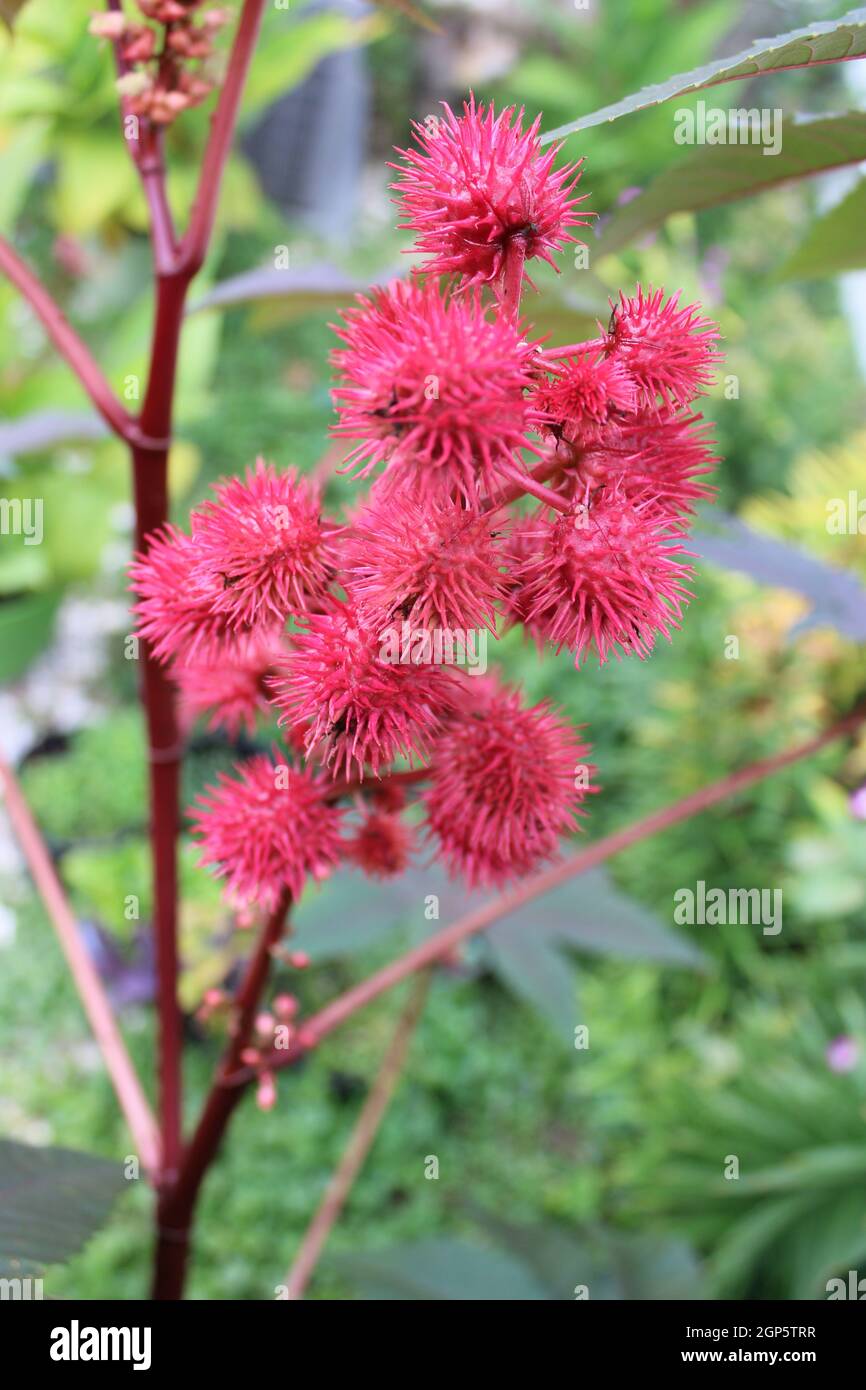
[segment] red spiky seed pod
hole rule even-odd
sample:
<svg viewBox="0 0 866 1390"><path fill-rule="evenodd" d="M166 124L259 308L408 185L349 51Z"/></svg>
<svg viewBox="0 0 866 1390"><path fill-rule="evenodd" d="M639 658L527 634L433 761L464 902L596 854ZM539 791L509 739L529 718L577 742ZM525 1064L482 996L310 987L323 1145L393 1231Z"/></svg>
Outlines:
<svg viewBox="0 0 866 1390"><path fill-rule="evenodd" d="M425 123L413 123L418 149L399 151L405 164L395 165L400 177L393 185L403 216L399 226L418 233L414 249L428 256L425 268L430 273L458 274L470 283L490 283L503 275L510 246L519 243L523 259L540 258L555 266L555 254L574 239L571 229L589 224L589 217L576 211L586 197L573 194L581 175L581 163L554 168L560 146L541 147L539 139L540 116L524 131L524 109L506 108L497 115L492 104L486 109L471 96L459 117L443 102L444 118L432 117Z"/></svg>
<svg viewBox="0 0 866 1390"><path fill-rule="evenodd" d="M327 801L327 781L322 774L280 762L277 748L271 756L263 754L235 767L235 775L220 774L216 785L207 787L190 811L195 837L200 849L200 865L213 868L217 877L224 880L227 900L240 904L255 903L272 912L285 889L297 900L308 877L319 880L327 876L339 861L341 851L340 832L342 812Z"/></svg>
<svg viewBox="0 0 866 1390"><path fill-rule="evenodd" d="M503 316L491 317L476 293L458 296L434 282L395 282L343 313L344 325L336 330L344 345L332 357L343 378L332 394L340 418L333 433L358 441L345 461L362 478L383 462L385 492L410 484L422 497L449 496L473 500L497 487L510 468L521 467L519 451L538 448L527 436L535 421L528 396L536 350L515 323Z"/></svg>
<svg viewBox="0 0 866 1390"><path fill-rule="evenodd" d="M518 690L486 680L470 708L466 707L450 721L435 745L430 785L424 796L427 824L451 873L463 875L470 887L500 886L511 879L522 877L556 855L561 837L575 829L583 798L591 789L591 767L585 761L589 748L547 702L525 708Z"/></svg>

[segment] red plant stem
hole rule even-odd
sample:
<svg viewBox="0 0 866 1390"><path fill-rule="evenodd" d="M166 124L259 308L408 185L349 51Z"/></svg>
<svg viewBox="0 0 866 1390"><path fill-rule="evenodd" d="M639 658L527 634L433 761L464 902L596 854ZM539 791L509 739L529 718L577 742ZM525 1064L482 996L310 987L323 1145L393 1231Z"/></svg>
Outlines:
<svg viewBox="0 0 866 1390"><path fill-rule="evenodd" d="M347 1198L373 1143L397 1085L408 1054L414 1032L423 1012L430 981L430 971L420 973L400 1016L390 1044L365 1101L342 1157L329 1183L323 1198L305 1234L285 1282L289 1301L301 1299L323 1250L325 1243L345 1204Z"/></svg>
<svg viewBox="0 0 866 1390"><path fill-rule="evenodd" d="M155 126L144 117L134 117L136 135L128 133L126 124L130 115L128 102L121 100L121 109L124 141L131 158L139 173L150 216L151 236L155 267L158 275L169 275L177 269L177 248L175 232L166 192L164 151L164 129ZM122 77L130 70L121 53L121 41L115 40L113 44L118 75ZM107 0L107 11L123 14L122 0Z"/></svg>
<svg viewBox="0 0 866 1390"><path fill-rule="evenodd" d="M268 975L272 953L284 933L285 919L292 901L287 890L263 928L234 1001L235 1016L232 1036L219 1067L194 1134L184 1153L177 1180L167 1192L159 1210L159 1224L152 1295L155 1300L176 1300L182 1295L188 1258L191 1220L201 1183L217 1151L233 1113L243 1094L242 1088L225 1086L224 1078L237 1070L243 1050L249 1043L258 1006Z"/></svg>
<svg viewBox="0 0 866 1390"><path fill-rule="evenodd" d="M62 948L88 1020L102 1055L117 1098L136 1146L142 1167L152 1180L160 1170L160 1139L155 1119L117 1025L110 1001L79 933L76 918L68 903L46 847L11 768L0 758L0 780L8 813L34 882Z"/></svg>
<svg viewBox="0 0 866 1390"><path fill-rule="evenodd" d="M327 801L335 801L365 790L377 790L382 784L408 786L416 784L428 779L431 774L431 765L403 771L394 771L384 774L382 778L374 779L336 779L326 796Z"/></svg>
<svg viewBox="0 0 866 1390"><path fill-rule="evenodd" d="M529 493L527 482L537 485L544 483L563 464L554 451L527 475L516 471L513 475L515 481L494 497L487 497L480 506L484 514L494 512Z"/></svg>
<svg viewBox="0 0 866 1390"><path fill-rule="evenodd" d="M173 686L145 642L142 667L142 695L148 734L150 794L150 831L153 865L153 886L159 1032L158 1056L160 1125L163 1138L164 1183L170 1183L178 1165L181 1151L181 1084L182 1018L177 999L177 854L179 769L182 751L177 724ZM178 348L188 277L176 275L158 279L149 379L141 414L142 427L149 433L169 438L172 424L172 407ZM168 515L168 449L133 449L133 476L136 518L136 548L145 553L150 535L165 523Z"/></svg>
<svg viewBox="0 0 866 1390"><path fill-rule="evenodd" d="M265 0L244 0L224 81L222 85L200 174L189 225L179 250L179 266L188 273L195 273L203 263L213 227L223 173L230 149L244 85L260 29Z"/></svg>
<svg viewBox="0 0 866 1390"><path fill-rule="evenodd" d="M21 293L38 316L55 346L74 371L99 413L113 431L130 444L153 444L137 421L124 409L89 350L69 323L48 291L6 240L0 236L0 270Z"/></svg>
<svg viewBox="0 0 866 1390"><path fill-rule="evenodd" d="M602 350L608 346L608 340L605 336L573 344L540 350L540 357L552 360L578 355L593 350Z"/></svg>
<svg viewBox="0 0 866 1390"><path fill-rule="evenodd" d="M158 276L169 276L177 271L178 250L172 217L167 198L163 146L164 140L162 131L148 131L144 150L133 157L138 168L150 215L152 245L155 268Z"/></svg>
<svg viewBox="0 0 866 1390"><path fill-rule="evenodd" d="M534 475L521 473L517 466L511 466L505 463L502 467L502 472L513 480L514 487L520 489L521 494L532 496L557 512L567 515L573 511L573 504L536 479ZM501 501L496 506L504 505Z"/></svg>
<svg viewBox="0 0 866 1390"><path fill-rule="evenodd" d="M505 252L500 301L504 315L516 321L519 315L524 275L524 268L526 256L526 243L520 235L511 238Z"/></svg>
<svg viewBox="0 0 866 1390"><path fill-rule="evenodd" d="M282 1052L272 1052L264 1061L269 1069L277 1070L293 1062L367 1004L417 970L429 966L474 935L570 879L597 866L628 847L696 815L790 765L808 757L855 729L866 720L866 706L861 706L812 739L772 757L758 761L606 837L548 869L529 878L513 890L486 903L344 993L298 1027L293 1046ZM230 1078L238 1087L249 1081L251 1073L246 1067Z"/></svg>

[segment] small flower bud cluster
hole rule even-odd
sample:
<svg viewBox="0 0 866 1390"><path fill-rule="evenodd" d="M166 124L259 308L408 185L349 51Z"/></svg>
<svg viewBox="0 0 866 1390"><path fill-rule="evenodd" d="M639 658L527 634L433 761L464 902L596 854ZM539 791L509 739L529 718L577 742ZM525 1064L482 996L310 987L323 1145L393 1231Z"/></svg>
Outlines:
<svg viewBox="0 0 866 1390"><path fill-rule="evenodd" d="M95 14L90 19L90 33L114 43L123 72L116 84L130 114L147 119L157 126L169 125L186 109L204 102L217 82L213 39L233 16L228 8L203 8L204 0L138 0L138 7L147 22L134 20L121 10Z"/></svg>

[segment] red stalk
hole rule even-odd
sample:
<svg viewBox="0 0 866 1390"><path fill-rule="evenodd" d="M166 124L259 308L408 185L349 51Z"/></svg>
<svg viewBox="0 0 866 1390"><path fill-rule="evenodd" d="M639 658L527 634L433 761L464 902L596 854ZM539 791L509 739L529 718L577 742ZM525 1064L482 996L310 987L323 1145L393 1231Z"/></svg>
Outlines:
<svg viewBox="0 0 866 1390"><path fill-rule="evenodd" d="M176 993L178 966L176 841L178 830L178 795L181 752L175 710L174 689L165 672L144 643L141 690L147 726L150 788L150 831L153 867L154 921L159 1029L158 1058L160 1126L163 1138L163 1184L170 1183L177 1169L181 1150L181 1078L182 1020ZM168 439L172 431L172 407L178 348L188 276L176 275L158 278L150 373L141 414L142 428L149 434ZM156 449L135 448L132 452L136 523L136 548L143 552L147 547L147 538L168 519L168 448Z"/></svg>
<svg viewBox="0 0 866 1390"><path fill-rule="evenodd" d="M389 1046L354 1127L349 1141L318 1208L304 1236L285 1282L289 1302L301 1299L318 1262L330 1233L339 1217L353 1185L373 1144L397 1085L410 1048L414 1032L423 1012L430 981L429 971L418 977L400 1016Z"/></svg>
<svg viewBox="0 0 866 1390"><path fill-rule="evenodd" d="M282 937L291 898L287 890L263 928L234 1001L235 1016L233 1034L224 1054L195 1131L185 1151L178 1177L160 1205L158 1234L152 1295L157 1300L175 1300L182 1296L189 1250L189 1234L193 1212L202 1181L218 1149L233 1113L243 1094L242 1088L227 1086L224 1079L238 1069L243 1050L249 1043L258 1006L267 979L273 949Z"/></svg>
<svg viewBox="0 0 866 1390"><path fill-rule="evenodd" d="M201 170L188 228L179 252L180 267L189 274L194 274L203 263L212 232L224 169L230 150L244 85L260 29L265 0L245 0L236 32L227 71L221 90Z"/></svg>
<svg viewBox="0 0 866 1390"><path fill-rule="evenodd" d="M79 933L77 920L68 903L46 847L11 768L0 757L0 780L8 813L35 884L64 953L79 996L137 1150L141 1165L152 1180L156 1180L160 1167L160 1137L156 1122L120 1032L107 994Z"/></svg>
<svg viewBox="0 0 866 1390"><path fill-rule="evenodd" d="M505 252L500 298L500 303L504 314L510 319L517 320L519 316L526 256L526 243L520 235L511 238Z"/></svg>
<svg viewBox="0 0 866 1390"><path fill-rule="evenodd" d="M55 346L73 370L101 416L113 431L131 445L159 443L147 438L138 422L124 409L89 350L65 317L53 298L35 275L4 238L0 237L0 270L20 292L40 319Z"/></svg>

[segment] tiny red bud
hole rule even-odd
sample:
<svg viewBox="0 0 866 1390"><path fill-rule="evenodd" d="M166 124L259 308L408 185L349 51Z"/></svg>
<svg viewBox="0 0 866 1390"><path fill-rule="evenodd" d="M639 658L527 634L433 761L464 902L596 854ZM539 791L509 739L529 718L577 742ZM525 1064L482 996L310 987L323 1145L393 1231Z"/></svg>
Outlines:
<svg viewBox="0 0 866 1390"><path fill-rule="evenodd" d="M259 1081L257 1090L256 1101L259 1108L266 1111L271 1110L276 1103L277 1093L275 1080L272 1072L262 1072Z"/></svg>
<svg viewBox="0 0 866 1390"><path fill-rule="evenodd" d="M284 1021L289 1020L295 1016L299 1007L298 1000L293 996L289 994L282 994L275 997L274 1001L274 1009L277 1017Z"/></svg>

